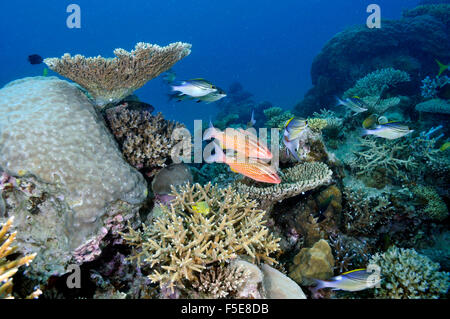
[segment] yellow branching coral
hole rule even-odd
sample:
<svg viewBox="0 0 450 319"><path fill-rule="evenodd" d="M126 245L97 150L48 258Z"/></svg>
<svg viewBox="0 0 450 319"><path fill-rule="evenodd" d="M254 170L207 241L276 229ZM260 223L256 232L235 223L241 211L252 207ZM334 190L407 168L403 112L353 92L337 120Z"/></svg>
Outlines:
<svg viewBox="0 0 450 319"><path fill-rule="evenodd" d="M327 183L331 180L332 172L325 163L317 162L306 162L308 163L299 164L293 167L282 170L280 176L282 181L280 184L272 185L251 182L246 180L238 181L235 186L240 194L247 194L251 197L262 201L267 201L274 202L298 195L303 192L310 190Z"/></svg>
<svg viewBox="0 0 450 319"><path fill-rule="evenodd" d="M123 49L115 49L114 53L117 57L108 59L100 56L96 57L87 58L81 55L76 55L73 57L67 53L60 58L48 58L44 60L49 68L63 76L68 78L77 83L87 90L98 106L102 107L108 103L117 102L121 100L143 85L163 72L169 69L177 62L186 56L190 54L191 45L186 43L176 42L164 47L141 42L136 44L135 49L130 52Z"/></svg>
<svg viewBox="0 0 450 319"><path fill-rule="evenodd" d="M323 129L328 126L328 122L326 119L318 118L309 118L307 119L308 123L308 127L312 130L316 132L320 132Z"/></svg>
<svg viewBox="0 0 450 319"><path fill-rule="evenodd" d="M0 229L0 299L6 298L7 299L13 299L12 292L13 286L12 279L13 275L17 272L20 266L27 265L35 258L36 254L32 254L16 259L7 259L17 250L17 246L12 246L16 236L15 232L11 233L9 232L13 222L14 218L10 217L7 221ZM38 289L26 298L37 298L42 292Z"/></svg>
<svg viewBox="0 0 450 319"><path fill-rule="evenodd" d="M199 184L181 186L178 190L173 189L172 193L175 197L170 207L162 206L162 215L149 226L144 225L142 231L129 228L129 233L123 235L124 239L135 248L131 259L136 259L138 263L153 267L153 273L148 277L154 282L158 282L160 286L172 289L176 286L185 287L183 281L192 282L197 281L200 273L213 263L229 261L241 255L247 255L255 261L263 260L270 264L277 262L269 255L279 249L278 238L273 237L265 225L264 211L257 208L257 203L243 194L236 193L232 187L221 189L209 183L203 187ZM210 208L206 214L196 212L194 208L200 201Z"/></svg>

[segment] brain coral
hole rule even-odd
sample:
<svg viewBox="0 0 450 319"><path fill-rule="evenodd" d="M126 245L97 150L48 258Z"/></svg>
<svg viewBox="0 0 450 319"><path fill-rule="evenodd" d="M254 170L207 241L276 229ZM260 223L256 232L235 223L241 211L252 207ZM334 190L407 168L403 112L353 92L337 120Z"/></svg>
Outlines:
<svg viewBox="0 0 450 319"><path fill-rule="evenodd" d="M393 246L384 253L374 255L368 263L378 265L381 269L382 284L380 288L376 289L375 296L379 298L398 299L433 299L438 298L447 293L450 282L450 274L445 272L439 272L440 264L432 262L428 257L419 254L413 249L404 249Z"/></svg>
<svg viewBox="0 0 450 319"><path fill-rule="evenodd" d="M57 187L68 208L64 217L66 228L73 248L81 244L89 233L99 226L99 218L105 214L108 205L119 200L134 204L140 203L146 196L146 184L142 176L124 161L116 143L89 100L79 89L67 82L53 77L35 77L21 79L10 83L0 90L0 168L13 176L32 176L41 182Z"/></svg>

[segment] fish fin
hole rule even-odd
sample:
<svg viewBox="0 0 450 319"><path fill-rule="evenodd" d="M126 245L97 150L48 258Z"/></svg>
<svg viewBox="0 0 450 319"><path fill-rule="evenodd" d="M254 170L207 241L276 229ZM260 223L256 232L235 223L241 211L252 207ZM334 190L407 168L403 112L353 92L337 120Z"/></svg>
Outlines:
<svg viewBox="0 0 450 319"><path fill-rule="evenodd" d="M445 71L448 69L449 65L445 65L438 60L436 58L435 60L437 63L439 67L439 71L438 76L439 76Z"/></svg>
<svg viewBox="0 0 450 319"><path fill-rule="evenodd" d="M321 289L326 288L328 287L327 282L322 280L317 279L313 279L313 281L314 281L316 285L315 286L312 290L314 293Z"/></svg>
<svg viewBox="0 0 450 319"><path fill-rule="evenodd" d="M361 136L365 136L370 135L370 130L364 128L360 128L359 131L359 135Z"/></svg>
<svg viewBox="0 0 450 319"><path fill-rule="evenodd" d="M337 96L335 96L337 102L336 106L340 106L341 105L346 106L346 103Z"/></svg>
<svg viewBox="0 0 450 319"><path fill-rule="evenodd" d="M359 268L361 269L357 269L345 272L341 274L342 275L340 276L349 274L351 273L359 271L364 271L367 269L365 268Z"/></svg>
<svg viewBox="0 0 450 319"><path fill-rule="evenodd" d="M209 140L215 137L218 132L218 130L214 127L212 123L211 118L209 120L209 128L205 130L203 137L203 141L208 140Z"/></svg>
<svg viewBox="0 0 450 319"><path fill-rule="evenodd" d="M205 160L206 163L220 163L224 162L225 156L224 152L223 151L219 145L217 143L213 142L214 144L214 149L215 153L214 154L210 154Z"/></svg>

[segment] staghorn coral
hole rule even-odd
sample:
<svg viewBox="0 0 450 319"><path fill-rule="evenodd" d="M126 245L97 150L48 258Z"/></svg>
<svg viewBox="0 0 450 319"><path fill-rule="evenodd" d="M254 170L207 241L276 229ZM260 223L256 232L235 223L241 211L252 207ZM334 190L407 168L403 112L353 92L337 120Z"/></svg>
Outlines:
<svg viewBox="0 0 450 319"><path fill-rule="evenodd" d="M250 275L249 271L241 266L231 266L218 266L207 269L200 273L197 280L192 283L192 287L203 297L216 299L223 298L235 298L237 294L246 283Z"/></svg>
<svg viewBox="0 0 450 319"><path fill-rule="evenodd" d="M401 101L399 97L394 97L385 99L381 99L380 96L368 96L363 98L363 100L366 104L368 107L368 112L372 114L378 114L378 115L382 114L388 110L389 109L398 105Z"/></svg>
<svg viewBox="0 0 450 319"><path fill-rule="evenodd" d="M155 117L146 111L140 111L128 109L126 103L106 110L106 115L107 121L112 132L121 146L122 152L129 163L138 169L143 171L147 176L151 177L155 175L159 170L167 165L172 147L182 140L173 139L174 130L185 126L175 122L165 120L160 112Z"/></svg>
<svg viewBox="0 0 450 319"><path fill-rule="evenodd" d="M368 175L378 168L382 168L386 170L389 175L399 177L405 175L405 170L411 170L417 167L417 164L413 157L409 151L410 146L402 140L396 140L388 141L370 137L366 138L360 138L357 147L361 148L357 151L353 151L355 156L352 158L348 158L348 163L352 169L356 170L356 175Z"/></svg>
<svg viewBox="0 0 450 319"><path fill-rule="evenodd" d="M448 215L448 209L445 203L433 187L421 185L417 185L411 189L417 199L418 198L425 203L424 207L419 210L419 214L425 218L429 218L438 220L443 221Z"/></svg>
<svg viewBox="0 0 450 319"><path fill-rule="evenodd" d="M136 259L138 264L145 264L153 267L153 271L149 278L154 282L159 283L161 288L166 287L172 290L176 287L185 287L185 283L194 281L198 274L205 270L207 266L216 262L230 261L241 255L247 255L252 259L258 261L262 259L269 263L276 261L268 255L278 250L278 239L272 236L265 225L264 212L257 208L257 203L246 195L237 194L233 188L221 189L210 184L203 186L196 184L181 186L178 191L174 188L172 194L175 198L171 203L170 207L162 206L162 215L149 226L143 225L143 230L134 231L131 227L128 234L123 234L124 238L134 249L131 259ZM199 202L206 202L210 210L205 214L196 213L192 207Z"/></svg>
<svg viewBox="0 0 450 319"><path fill-rule="evenodd" d="M117 57L107 59L100 56L96 57L87 58L81 55L76 55L73 57L67 53L60 58L48 58L43 61L49 68L63 76L68 78L77 83L87 90L97 106L101 108L110 103L116 103L131 94L150 80L156 77L163 72L169 69L177 62L186 56L190 54L191 45L186 43L176 42L164 47L141 42L139 42L131 52L121 49L115 49L114 53Z"/></svg>
<svg viewBox="0 0 450 319"><path fill-rule="evenodd" d="M328 126L328 122L326 119L318 118L309 118L307 120L308 122L308 126L312 131L317 132L321 132L324 128Z"/></svg>
<svg viewBox="0 0 450 319"><path fill-rule="evenodd" d="M242 194L248 194L249 197L257 199L261 201L268 201L274 203L300 194L327 183L331 181L332 172L326 164L318 162L307 163L299 164L293 167L282 170L280 174L281 179L281 183L276 185L268 185L259 183L255 183L247 180L242 180L235 183L236 190Z"/></svg>
<svg viewBox="0 0 450 319"><path fill-rule="evenodd" d="M386 69L381 69L368 74L364 77L360 79L356 82L355 86L347 90L344 94L344 98L355 96L363 97L370 96L380 96L383 90L388 87L395 86L402 82L406 82L411 80L409 74L403 71L392 69L394 68L384 68Z"/></svg>
<svg viewBox="0 0 450 319"><path fill-rule="evenodd" d="M436 113L443 114L450 114L450 103L447 101L442 99L436 98L438 99L433 99L417 104L415 108L418 112Z"/></svg>
<svg viewBox="0 0 450 319"><path fill-rule="evenodd" d="M369 263L380 267L382 280L381 287L375 289L375 297L379 298L394 299L435 299L444 295L448 290L450 283L450 274L445 272L439 272L440 264L432 262L428 257L419 254L413 249L398 248L393 246L383 253L377 253L370 259Z"/></svg>
<svg viewBox="0 0 450 319"><path fill-rule="evenodd" d="M19 258L11 258L16 251L18 247L12 245L16 237L16 232L10 233L10 229L15 218L11 217L0 227L0 299L13 299L12 293L13 285L13 277L21 266L24 265L28 266L32 262L36 255L35 253ZM27 299L32 299L37 298L42 292L38 289L27 297Z"/></svg>

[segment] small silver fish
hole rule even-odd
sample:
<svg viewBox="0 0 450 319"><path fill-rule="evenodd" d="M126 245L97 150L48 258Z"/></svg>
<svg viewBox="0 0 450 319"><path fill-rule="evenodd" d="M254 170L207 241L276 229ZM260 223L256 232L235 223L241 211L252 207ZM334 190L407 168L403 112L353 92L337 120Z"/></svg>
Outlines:
<svg viewBox="0 0 450 319"><path fill-rule="evenodd" d="M329 281L319 280L316 279L317 285L313 290L316 291L320 289L327 288L332 288L332 290L340 290L349 291L353 292L375 287L377 285L381 282L381 278L372 272L368 272L367 269L356 269L331 278Z"/></svg>
<svg viewBox="0 0 450 319"><path fill-rule="evenodd" d="M357 97L353 97L342 100L341 99L337 97L338 103L338 105L343 105L350 109L351 111L355 112L354 116L355 115L362 113L368 110L366 103L359 98Z"/></svg>
<svg viewBox="0 0 450 319"><path fill-rule="evenodd" d="M395 139L400 138L414 131L409 129L409 127L398 122L390 122L378 125L373 129L368 129L362 130L362 135L373 135L391 140Z"/></svg>
<svg viewBox="0 0 450 319"><path fill-rule="evenodd" d="M290 140L285 136L283 136L283 142L286 148L286 151L287 155L292 154L297 161L300 161L300 159L298 155L299 143L300 138L294 139L295 140Z"/></svg>
<svg viewBox="0 0 450 319"><path fill-rule="evenodd" d="M208 81L201 79L191 79L193 80L182 81L180 85L172 85L172 90L180 92L185 95L192 97L202 97L211 93L217 91L217 87Z"/></svg>
<svg viewBox="0 0 450 319"><path fill-rule="evenodd" d="M210 93L204 96L199 97L196 102L198 103L200 102L204 102L207 104L218 101L219 100L227 96L225 92L221 89L218 87L217 86L217 91Z"/></svg>
<svg viewBox="0 0 450 319"><path fill-rule="evenodd" d="M256 121L254 118L254 110L252 110L251 118L249 122L247 124L247 128L253 127L255 125Z"/></svg>

